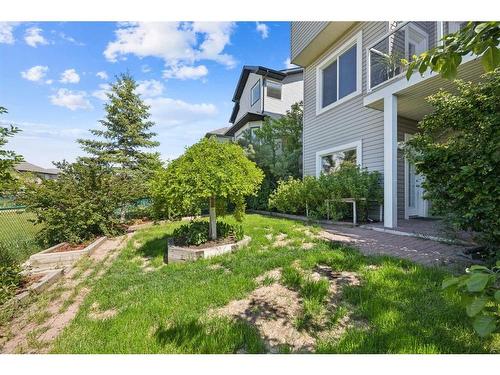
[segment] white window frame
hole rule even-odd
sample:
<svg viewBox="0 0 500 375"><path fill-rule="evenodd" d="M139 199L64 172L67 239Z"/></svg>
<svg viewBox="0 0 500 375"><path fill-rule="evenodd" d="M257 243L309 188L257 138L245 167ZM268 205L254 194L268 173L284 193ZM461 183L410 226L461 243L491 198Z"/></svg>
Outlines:
<svg viewBox="0 0 500 375"><path fill-rule="evenodd" d="M413 29L417 34L421 34L421 35L425 41L425 46L424 51L427 51L429 48L429 35L427 32L417 25L410 23L409 22L406 26L405 31L405 58L409 58L409 43L411 42L410 33L410 29ZM406 72L401 73L402 74Z"/></svg>
<svg viewBox="0 0 500 375"><path fill-rule="evenodd" d="M280 101L283 100L283 84L280 82L272 80L266 79L266 98L268 98ZM268 95L268 90L269 86L268 85L269 83L279 85L280 87L280 97L279 99Z"/></svg>
<svg viewBox="0 0 500 375"><path fill-rule="evenodd" d="M356 164L360 167L362 167L362 140L352 142L327 149L316 152L316 177L320 177L322 171L322 167L321 162L322 157L326 156L330 154L347 150L356 149Z"/></svg>
<svg viewBox="0 0 500 375"><path fill-rule="evenodd" d="M362 90L362 31L360 31L337 49L327 56L324 59L316 68L316 115L321 114L355 97L361 94ZM356 45L356 90L352 93L322 108L323 92L322 88L323 78L323 70L340 57L345 52L355 45ZM337 61L337 97L339 92L338 88L340 80L338 74L339 64Z"/></svg>
<svg viewBox="0 0 500 375"><path fill-rule="evenodd" d="M254 106L261 98L261 79L257 80L255 84L252 86L250 94L250 107ZM257 100L254 100L253 93L254 93L254 89L257 85L258 87L259 96Z"/></svg>

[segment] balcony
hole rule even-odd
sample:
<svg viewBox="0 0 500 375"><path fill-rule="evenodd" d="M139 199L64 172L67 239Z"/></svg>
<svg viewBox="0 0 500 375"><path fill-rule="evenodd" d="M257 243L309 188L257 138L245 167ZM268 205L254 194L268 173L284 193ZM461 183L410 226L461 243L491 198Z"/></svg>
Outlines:
<svg viewBox="0 0 500 375"><path fill-rule="evenodd" d="M414 55L418 55L438 45L443 35L457 31L466 24L463 22L395 22L391 27L390 32L375 42L372 46L368 47L368 90L371 91L386 85L393 81L397 80L405 74L406 68L401 62L402 58L411 61Z"/></svg>

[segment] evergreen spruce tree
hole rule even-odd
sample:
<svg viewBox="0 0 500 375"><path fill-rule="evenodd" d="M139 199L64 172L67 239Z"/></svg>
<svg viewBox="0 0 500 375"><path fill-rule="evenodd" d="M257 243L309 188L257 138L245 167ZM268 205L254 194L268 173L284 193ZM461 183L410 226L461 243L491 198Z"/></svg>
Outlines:
<svg viewBox="0 0 500 375"><path fill-rule="evenodd" d="M93 129L89 131L96 137L92 139L79 139L78 141L83 149L94 159L101 164L112 168L119 178L120 184L117 188L117 193L121 196L122 208L138 199L143 198L147 190L147 181L152 175L153 171L160 163L159 154L146 151L160 144L152 139L157 135L149 130L155 125L150 119L149 106L145 104L139 94L135 91L138 85L129 73L119 75L112 85L108 97L108 101L105 105L106 116L100 122L104 129Z"/></svg>

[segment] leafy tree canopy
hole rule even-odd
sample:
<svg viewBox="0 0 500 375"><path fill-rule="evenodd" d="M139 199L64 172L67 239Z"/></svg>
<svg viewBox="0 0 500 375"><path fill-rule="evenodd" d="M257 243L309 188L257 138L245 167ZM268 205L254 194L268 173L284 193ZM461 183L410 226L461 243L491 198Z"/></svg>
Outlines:
<svg viewBox="0 0 500 375"><path fill-rule="evenodd" d="M170 163L165 170L156 176L163 182L155 184L156 188L163 184L162 200L165 204L179 212L186 212L207 202L211 199L215 199L232 202L237 206L236 215L239 219L244 209L244 198L255 193L262 181L263 174L256 164L248 159L240 146L233 143L222 143L211 137L211 139L204 139L188 148L184 154Z"/></svg>
<svg viewBox="0 0 500 375"><path fill-rule="evenodd" d="M494 21L489 22L470 22L462 29L457 32L445 36L442 40L443 42L434 48L415 57L411 63L403 59L403 63L408 65L406 76L409 80L415 70L422 74L429 69L440 74L445 78L452 79L456 77L458 67L462 61L463 57L472 53L478 56L482 54L481 60L486 72L490 72L500 66L500 52L498 48L500 37L500 22Z"/></svg>
<svg viewBox="0 0 500 375"><path fill-rule="evenodd" d="M4 149L4 147L7 143L9 137L11 137L20 131L17 127L11 125L7 127L0 126L0 194L1 194L10 189L14 188L16 180L14 169L15 165L23 160L22 156L19 155L12 151ZM7 113L7 109L0 106L0 114Z"/></svg>

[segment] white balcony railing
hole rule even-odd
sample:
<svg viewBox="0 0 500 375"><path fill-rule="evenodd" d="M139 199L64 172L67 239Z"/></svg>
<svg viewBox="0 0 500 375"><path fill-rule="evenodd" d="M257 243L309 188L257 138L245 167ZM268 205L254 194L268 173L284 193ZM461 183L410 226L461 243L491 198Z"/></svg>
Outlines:
<svg viewBox="0 0 500 375"><path fill-rule="evenodd" d="M436 46L440 41L443 35L457 31L466 24L463 22L434 22L425 21L421 22L396 22L392 24L390 32L379 39L367 49L368 61L369 90L372 90L380 86L389 81L400 78L406 72L406 66L400 61L404 59L411 61L413 55L418 55Z"/></svg>

